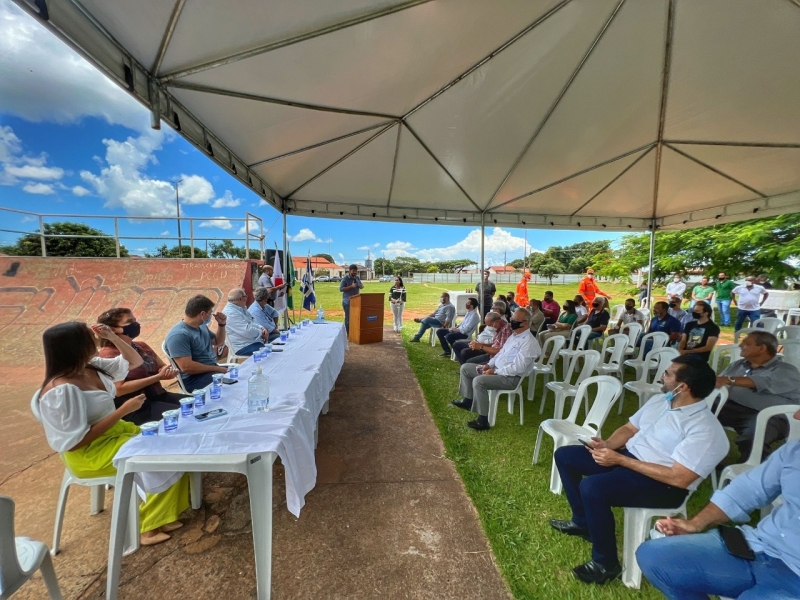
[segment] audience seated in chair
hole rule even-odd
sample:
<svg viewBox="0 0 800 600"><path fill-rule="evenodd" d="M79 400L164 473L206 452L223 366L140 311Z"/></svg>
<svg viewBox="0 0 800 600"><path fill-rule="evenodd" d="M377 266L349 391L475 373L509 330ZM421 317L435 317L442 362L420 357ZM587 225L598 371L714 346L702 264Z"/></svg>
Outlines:
<svg viewBox="0 0 800 600"><path fill-rule="evenodd" d="M479 431L490 430L488 417L489 405L489 390L512 390L517 387L521 378L529 374L534 362L542 351L536 339L530 332L530 312L526 309L520 308L514 314L510 323L512 333L498 353L489 360L486 366L468 363L461 366L460 373L460 393L463 399L451 401L454 406L479 413L477 419L468 422L468 426Z"/></svg>
<svg viewBox="0 0 800 600"><path fill-rule="evenodd" d="M415 318L414 321L420 324L419 330L410 341L413 342L419 342L423 334L430 328L449 328L454 322L456 311L455 306L450 302L450 298L448 292L443 292L440 299L440 304L434 312L427 316L422 318Z"/></svg>
<svg viewBox="0 0 800 600"><path fill-rule="evenodd" d="M258 287L254 291L254 302L248 307L248 311L253 317L256 323L267 331L268 335L267 342L271 342L278 338L280 334L278 325L280 314L269 304L270 296L268 288Z"/></svg>
<svg viewBox="0 0 800 600"><path fill-rule="evenodd" d="M726 487L715 492L707 506L692 519L667 518L657 521L655 527L667 537L646 542L637 549L637 561L647 579L669 599L693 600L705 599L712 595L742 599L783 598L800 598L800 466L800 440L784 445L761 465L737 477ZM743 525L738 529L729 529L725 532L738 538L743 550L752 550L751 560L737 556L742 551L727 547L719 530L701 533L712 526L727 524L730 520ZM784 500L754 527L749 526L750 513L772 503L780 496ZM800 420L800 409L793 417Z"/></svg>
<svg viewBox="0 0 800 600"><path fill-rule="evenodd" d="M719 339L720 331L719 327L711 320L712 312L711 306L707 302L698 301L692 309L693 320L686 324L678 349L681 355L686 355L698 360L708 363L710 358L711 352Z"/></svg>
<svg viewBox="0 0 800 600"><path fill-rule="evenodd" d="M240 287L229 290L227 298L227 303L222 312L228 317L226 330L228 338L234 352L238 356L250 356L263 347L269 335L267 329L257 323L254 316L247 308L247 295L244 289Z"/></svg>
<svg viewBox="0 0 800 600"><path fill-rule="evenodd" d="M492 356L498 353L511 333L510 325L501 315L505 310L505 302L495 301L490 312L486 316L484 320L486 327L475 341L459 340L452 346L461 365L466 363L481 364L487 363ZM487 333L491 336L488 340Z"/></svg>
<svg viewBox="0 0 800 600"><path fill-rule="evenodd" d="M607 309L607 299L603 297L595 297L592 303L592 307L585 322L592 328L588 338L589 341L602 337L608 325L610 319L610 315Z"/></svg>
<svg viewBox="0 0 800 600"><path fill-rule="evenodd" d="M572 569L575 576L585 583L604 583L620 576L622 570L617 553L613 507L672 508L680 506L686 498L728 453L729 441L704 399L714 390L715 374L707 364L687 357L677 356L662 376L663 392L652 398L606 440L595 438L585 446L564 446L556 451L554 457L572 512L572 520L551 520L551 526L561 533L582 537L593 544L591 560Z"/></svg>
<svg viewBox="0 0 800 600"><path fill-rule="evenodd" d="M615 326L609 329L609 335L620 333L625 325L632 323L637 323L644 326L645 316L640 311L636 310L636 304L634 299L630 298L625 301L625 309Z"/></svg>
<svg viewBox="0 0 800 600"><path fill-rule="evenodd" d="M722 425L733 428L739 434L735 441L741 455L741 460L746 461L751 452L757 417L760 410L772 406L800 404L800 371L777 355L778 339L769 332L755 331L750 333L740 342L741 358L727 367L717 379L716 387L727 386L729 399L718 416ZM788 423L782 416L770 419L766 431L762 456L769 456L772 444L786 438L788 434Z"/></svg>
<svg viewBox="0 0 800 600"><path fill-rule="evenodd" d="M443 351L441 357L449 357L451 353L451 349L450 345L458 340L469 339L479 324L480 318L477 299L472 298L468 298L466 302L466 307L467 311L461 322L458 326L447 328L444 327L437 329L436 334L440 342Z"/></svg>

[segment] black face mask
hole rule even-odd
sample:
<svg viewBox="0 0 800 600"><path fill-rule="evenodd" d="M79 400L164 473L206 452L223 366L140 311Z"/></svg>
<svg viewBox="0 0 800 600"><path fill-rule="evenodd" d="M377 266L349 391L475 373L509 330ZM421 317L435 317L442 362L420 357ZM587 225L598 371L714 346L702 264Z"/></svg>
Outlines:
<svg viewBox="0 0 800 600"><path fill-rule="evenodd" d="M509 324L512 330L516 330L522 328L525 321L519 321L512 319L510 321L509 319Z"/></svg>
<svg viewBox="0 0 800 600"><path fill-rule="evenodd" d="M698 320L702 317L704 313L700 312L701 313L696 312L692 312L693 317Z"/></svg>
<svg viewBox="0 0 800 600"><path fill-rule="evenodd" d="M141 327L140 323L136 322L132 322L122 328L122 334L132 339L134 339L139 336L141 331Z"/></svg>

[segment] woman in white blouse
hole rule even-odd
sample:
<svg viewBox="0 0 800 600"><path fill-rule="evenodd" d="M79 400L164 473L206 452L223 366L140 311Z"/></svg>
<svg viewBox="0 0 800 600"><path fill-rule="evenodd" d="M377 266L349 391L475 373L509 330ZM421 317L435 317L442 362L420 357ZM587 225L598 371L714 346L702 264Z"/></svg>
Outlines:
<svg viewBox="0 0 800 600"><path fill-rule="evenodd" d="M391 308L393 315L393 330L401 333L403 325L403 312L405 303L407 299L406 292L401 276L395 276L395 281L394 286L390 289L389 298Z"/></svg>
<svg viewBox="0 0 800 600"><path fill-rule="evenodd" d="M142 407L146 395L141 394L127 400L117 409L114 404L115 382L124 380L130 367L138 367L143 360L132 347L123 341L106 325L96 325L91 328L81 322L68 322L48 328L43 335L46 375L42 386L35 396L32 407L37 418L42 422L49 446L59 453L74 475L81 477L107 476L116 472L112 461L119 448L131 438L139 434L139 427L121 419ZM183 526L177 517L190 506L188 477L184 476L164 493L149 495L140 508L141 545L153 545L170 539L168 533ZM113 359L100 359L93 333L99 338L111 341L121 354Z"/></svg>

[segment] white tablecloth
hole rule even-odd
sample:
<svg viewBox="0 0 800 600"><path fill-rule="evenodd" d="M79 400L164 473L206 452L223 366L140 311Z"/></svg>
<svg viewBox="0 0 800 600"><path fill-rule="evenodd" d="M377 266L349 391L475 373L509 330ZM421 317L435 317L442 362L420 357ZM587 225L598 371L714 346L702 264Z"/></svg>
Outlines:
<svg viewBox="0 0 800 600"><path fill-rule="evenodd" d="M276 452L285 467L287 508L297 517L304 504L304 497L316 484L316 471L314 451L316 421L327 400L344 362L347 340L343 324L329 322L324 324L313 324L291 336L282 353L272 353L260 364L264 373L270 378L270 394L269 413L247 413L247 380L255 367L251 357L239 367L239 383L222 386L222 400L215 401L206 400L206 405L196 412L205 412L221 407L228 411L228 415L199 423L192 417L180 417L178 431L168 434L164 433L162 424L158 436L137 436L123 446L114 458L115 465L122 459L134 456L155 455L185 455L188 463L193 455L210 455ZM136 481L145 491L153 493L164 491L180 477L180 473L138 473Z"/></svg>

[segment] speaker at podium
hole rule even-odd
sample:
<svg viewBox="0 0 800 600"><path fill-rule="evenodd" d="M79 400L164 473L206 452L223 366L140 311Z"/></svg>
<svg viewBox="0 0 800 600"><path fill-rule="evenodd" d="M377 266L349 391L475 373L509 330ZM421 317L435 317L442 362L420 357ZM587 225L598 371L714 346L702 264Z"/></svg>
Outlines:
<svg viewBox="0 0 800 600"><path fill-rule="evenodd" d="M383 336L384 308L385 293L363 293L350 298L350 320L348 341L358 344L364 344L382 342Z"/></svg>

